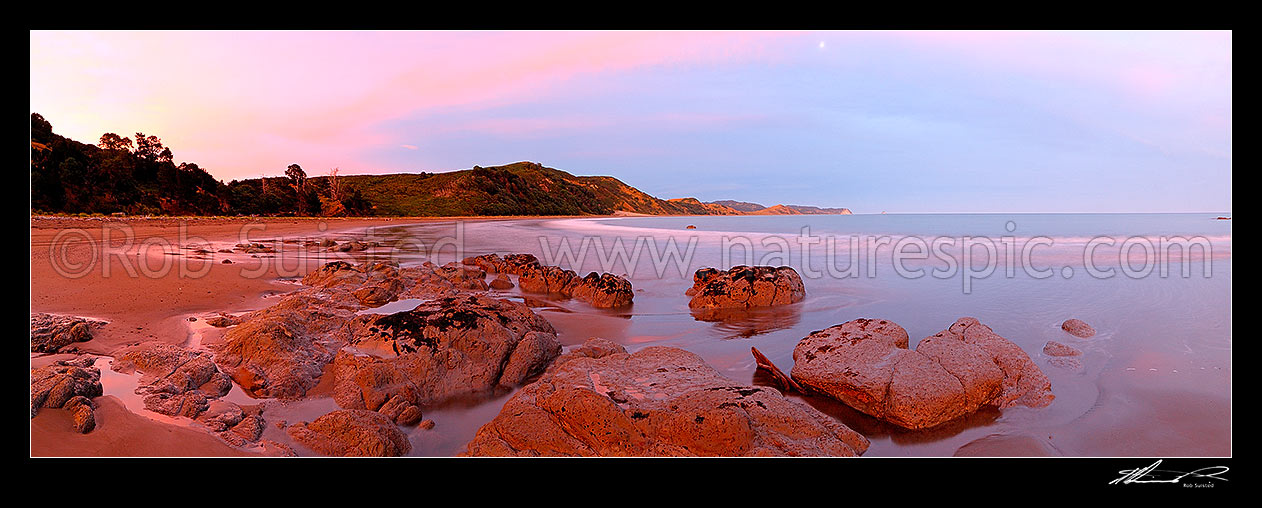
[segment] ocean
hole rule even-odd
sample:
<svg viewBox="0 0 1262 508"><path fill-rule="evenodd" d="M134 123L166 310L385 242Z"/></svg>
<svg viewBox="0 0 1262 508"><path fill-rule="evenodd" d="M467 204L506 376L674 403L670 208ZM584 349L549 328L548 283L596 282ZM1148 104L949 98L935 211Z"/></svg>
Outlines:
<svg viewBox="0 0 1262 508"><path fill-rule="evenodd" d="M890 319L907 330L913 344L950 326L958 317L973 316L1022 348L1049 377L1056 398L1049 407L988 410L924 431L908 431L874 420L839 403L812 395L801 399L866 435L873 443L866 456L1041 455L1082 456L1222 456L1231 455L1231 220L1216 220L1230 214L935 214L573 218L435 222L372 229L368 236L395 247L389 255L402 263L445 262L477 254L526 252L567 269L625 274L635 287L635 303L626 309L601 310L576 302L510 290L501 295L524 301L555 325L567 347L599 335L633 350L652 345L679 347L696 353L737 383L764 384L749 350L755 346L786 372L792 368L793 346L810 332L858 318ZM703 267L728 268L737 264L789 265L803 276L807 297L798 304L750 312L721 321L706 321L690 312L685 292L692 284L692 273ZM414 454L451 455L505 402L506 397L426 413L445 416L449 429L429 439ZM1057 366L1041 349L1052 340L1083 350L1079 367ZM1061 330L1060 324L1071 317L1086 321L1098 331L1095 337L1081 340Z"/></svg>

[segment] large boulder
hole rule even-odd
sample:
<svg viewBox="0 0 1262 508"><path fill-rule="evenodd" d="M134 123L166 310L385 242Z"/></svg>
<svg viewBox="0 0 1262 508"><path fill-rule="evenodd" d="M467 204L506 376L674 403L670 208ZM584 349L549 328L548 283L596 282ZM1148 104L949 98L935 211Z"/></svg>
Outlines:
<svg viewBox="0 0 1262 508"><path fill-rule="evenodd" d="M521 303L477 295L450 297L420 304L412 310L389 314L363 315L354 320L347 350L340 351L334 360L335 400L345 408L388 412L395 419L411 420L419 415L408 407L440 404L451 399L491 394L498 389L510 389L543 370L560 352L561 347L550 324Z"/></svg>
<svg viewBox="0 0 1262 508"><path fill-rule="evenodd" d="M792 267L750 266L739 265L725 271L709 268L698 269L694 276L694 286L685 292L691 299L688 306L693 309L739 308L762 307L795 303L805 298L804 282Z"/></svg>
<svg viewBox="0 0 1262 508"><path fill-rule="evenodd" d="M622 277L608 273L599 274L591 272L576 283L570 291L570 296L575 299L586 302L596 308L614 308L623 307L631 304L634 296L634 292L631 283Z"/></svg>
<svg viewBox="0 0 1262 508"><path fill-rule="evenodd" d="M803 403L788 399L773 389L745 386L729 380L692 353L672 347L649 347L630 355L619 345L603 339L592 339L558 359L539 380L522 388L505 405L497 417L479 429L463 454L479 456L852 456L864 453L869 443L863 436Z"/></svg>
<svg viewBox="0 0 1262 508"><path fill-rule="evenodd" d="M100 381L101 375L99 368L93 366L96 358L89 356L82 356L73 360L60 360L48 366L30 369L31 396L30 409L32 419L41 407L62 408L70 401L80 396L90 399L102 395L103 389Z"/></svg>
<svg viewBox="0 0 1262 508"><path fill-rule="evenodd" d="M369 456L373 457L402 456L411 451L411 446L406 435L396 427L388 417L379 413L365 410L344 409L331 412L317 418L312 423L302 422L290 426L285 430L294 440L320 454L332 456Z"/></svg>
<svg viewBox="0 0 1262 508"><path fill-rule="evenodd" d="M299 398L316 385L325 365L331 360L338 345L335 339L318 334L311 330L314 321L322 321L332 325L350 318L352 312L346 311L338 312L322 304L321 300L300 294L286 296L280 304L254 313L225 334L223 343L217 346L215 361L245 391L254 397ZM303 307L310 310L299 310L294 307Z"/></svg>
<svg viewBox="0 0 1262 508"><path fill-rule="evenodd" d="M272 306L240 317L237 325L227 331L222 344L217 346L215 360L246 392L255 397L299 398L316 385L326 366L360 329L355 326L358 311L398 299L431 299L435 301L449 301L474 289L487 289L483 270L452 264L440 268L430 263L400 269L395 263L373 262L355 265L340 260L326 264L303 278L304 288L291 293Z"/></svg>
<svg viewBox="0 0 1262 508"><path fill-rule="evenodd" d="M809 390L827 395L873 417L910 429L929 428L968 414L988 405L1004 408L1016 405L1039 407L1047 405L1053 398L1047 378L1021 349L973 318L962 318L949 328L921 341L915 350L909 350L909 336L903 328L887 320L859 319L814 332L800 341L794 351L793 379Z"/></svg>
<svg viewBox="0 0 1262 508"><path fill-rule="evenodd" d="M30 315L30 342L31 352L47 353L71 352L76 349L73 344L87 341L92 339L92 330L102 325L102 322L73 316L60 316L48 314L39 313Z"/></svg>

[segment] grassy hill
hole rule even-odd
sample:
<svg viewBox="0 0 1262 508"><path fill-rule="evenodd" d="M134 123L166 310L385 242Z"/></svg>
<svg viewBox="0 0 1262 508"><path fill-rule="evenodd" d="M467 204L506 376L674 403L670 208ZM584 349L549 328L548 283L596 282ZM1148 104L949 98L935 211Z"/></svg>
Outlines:
<svg viewBox="0 0 1262 508"><path fill-rule="evenodd" d="M532 162L518 162L509 165L436 173L341 176L345 186L356 189L373 207L377 215L428 216L521 215L606 215L618 211L656 215L716 215L741 213L730 208L702 203L696 199L664 200L656 198L609 176L577 176Z"/></svg>
<svg viewBox="0 0 1262 508"><path fill-rule="evenodd" d="M175 163L174 154L155 136L135 133L135 140L106 132L97 145L83 143L55 134L50 123L37 113L31 114L31 208L33 213L166 215L340 216L347 215L409 216L505 216L608 215L621 212L650 215L732 215L755 214L842 213L847 211L784 204L765 208L758 204L729 201L703 203L696 198L658 199L610 176L578 176L531 162L447 172L374 175L308 176L297 163L289 166L284 177L238 180L224 184L193 162Z"/></svg>

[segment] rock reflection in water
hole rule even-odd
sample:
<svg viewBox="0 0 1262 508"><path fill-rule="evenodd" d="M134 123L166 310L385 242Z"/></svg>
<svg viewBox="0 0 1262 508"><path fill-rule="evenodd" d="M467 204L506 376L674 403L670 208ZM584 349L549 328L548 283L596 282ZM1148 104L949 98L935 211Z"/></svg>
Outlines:
<svg viewBox="0 0 1262 508"><path fill-rule="evenodd" d="M859 432L875 443L880 440L887 439L898 445L908 445L932 443L946 440L971 429L984 427L994 424L1003 413L995 406L984 406L975 412L927 429L911 430L881 421L858 411L842 403L827 397L807 394L802 396L802 400L824 413L834 417L851 428Z"/></svg>
<svg viewBox="0 0 1262 508"><path fill-rule="evenodd" d="M797 304L768 307L692 309L691 314L695 320L714 323L714 329L724 334L724 338L749 338L767 333L790 328L797 325L801 318L802 308Z"/></svg>

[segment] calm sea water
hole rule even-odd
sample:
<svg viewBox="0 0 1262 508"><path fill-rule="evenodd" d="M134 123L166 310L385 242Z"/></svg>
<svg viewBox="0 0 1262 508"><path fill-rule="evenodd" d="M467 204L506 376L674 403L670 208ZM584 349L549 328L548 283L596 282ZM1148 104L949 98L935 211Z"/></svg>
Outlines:
<svg viewBox="0 0 1262 508"><path fill-rule="evenodd" d="M1038 455L1095 456L1222 456L1231 454L1231 221L1209 214L1045 214L649 217L446 222L374 229L370 234L384 241L426 245L418 251L399 251L403 263L440 262L483 253L528 252L569 269L627 274L635 287L635 304L629 309L597 310L580 303L509 291L503 296L523 299L558 328L562 342L571 346L598 335L636 349L655 344L689 349L738 382L762 383L749 350L752 345L788 372L795 344L809 332L861 317L887 319L903 325L914 343L951 325L957 318L972 315L1024 349L1049 377L1057 399L1048 407L985 411L935 429L913 432L885 425L827 399L806 396L804 400L868 436L873 444L867 456ZM690 313L685 293L697 268L748 263L794 266L803 276L808 298L804 302L717 321L704 321ZM427 412L440 426L429 434L412 436L419 455L445 455L459 452L478 426L490 420L506 398ZM1055 367L1041 351L1053 339L1084 351L1078 369ZM1059 324L1070 317L1085 320L1099 332L1084 341L1061 331ZM619 242L629 254L641 252L635 263L611 256ZM436 252L427 250L446 239L455 243ZM673 243L678 258L662 257ZM905 253L899 260L891 252L897 244Z"/></svg>

